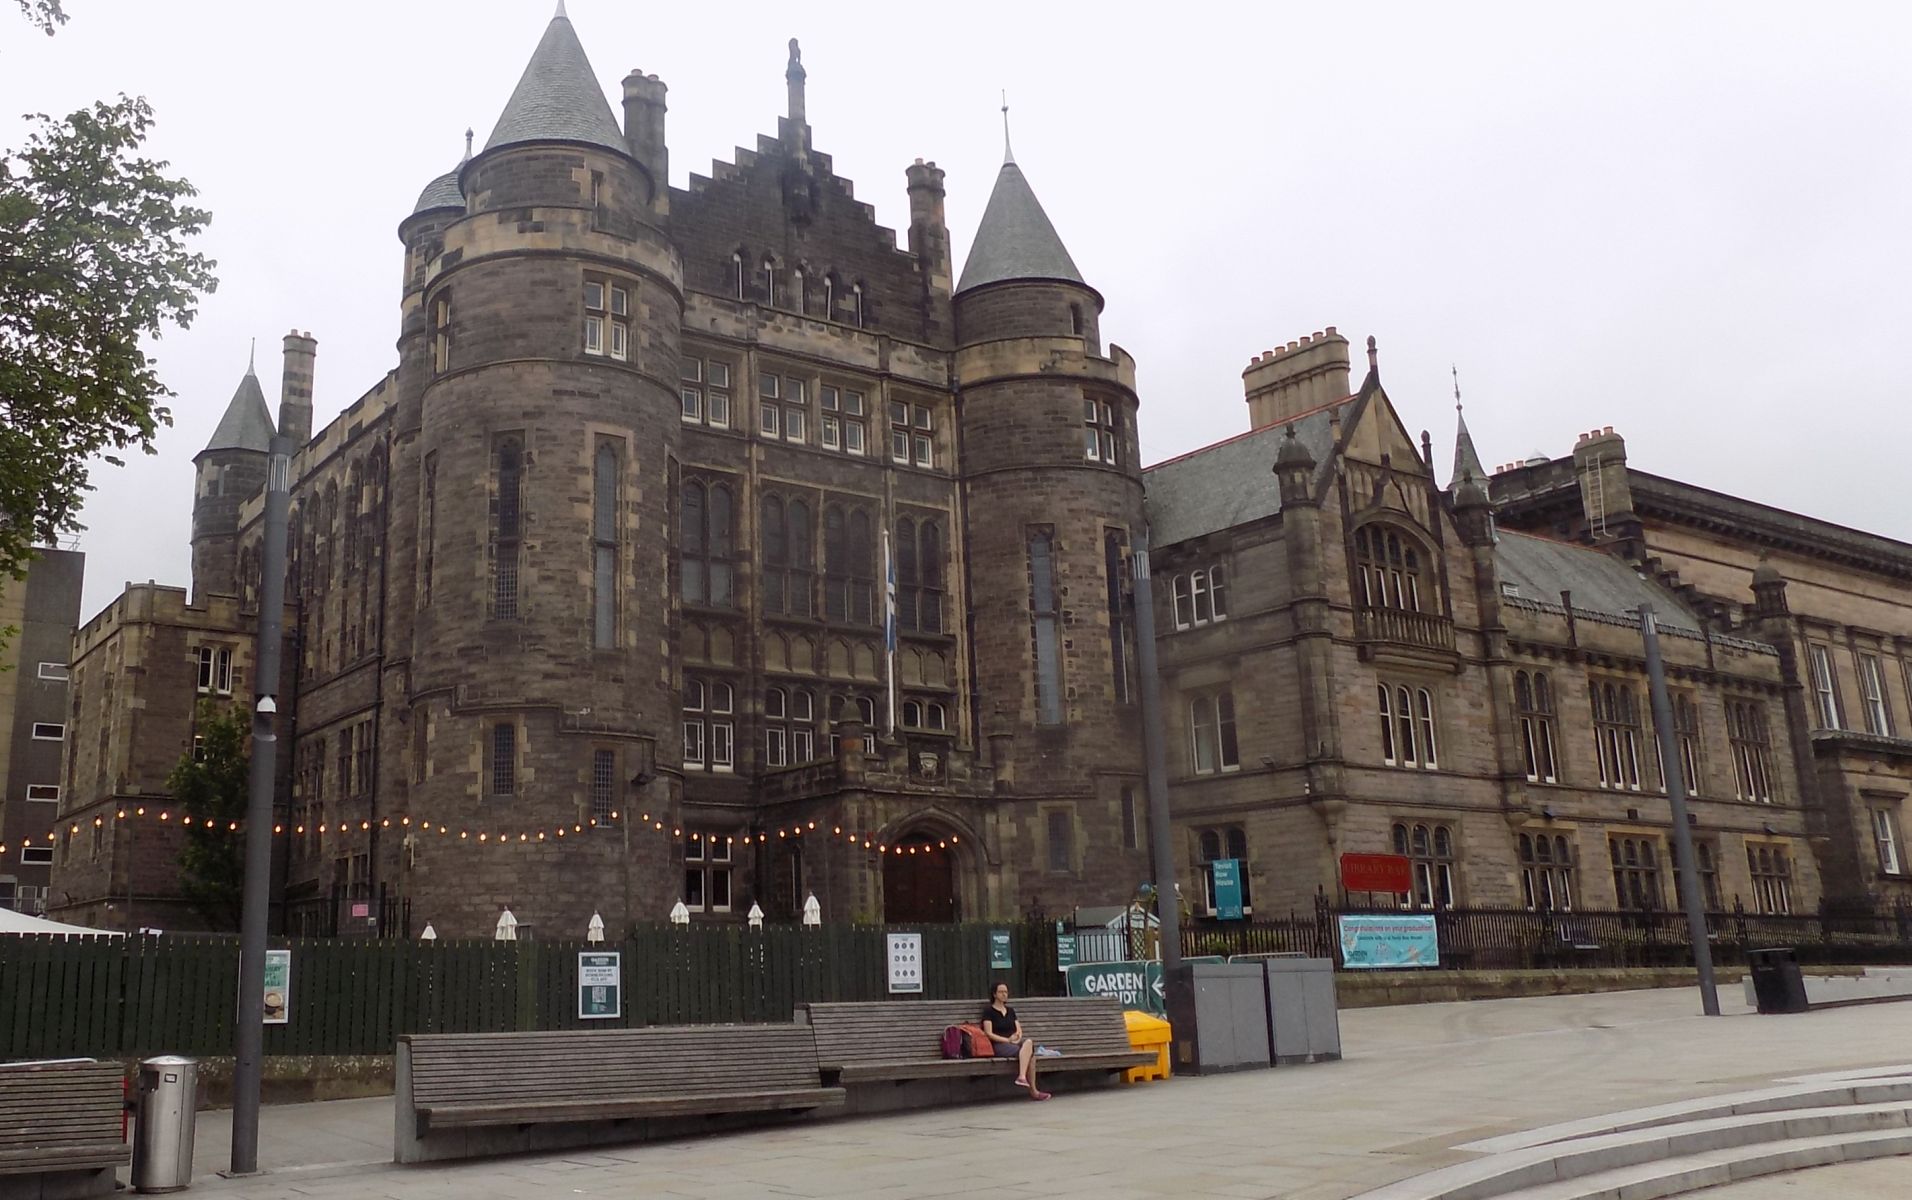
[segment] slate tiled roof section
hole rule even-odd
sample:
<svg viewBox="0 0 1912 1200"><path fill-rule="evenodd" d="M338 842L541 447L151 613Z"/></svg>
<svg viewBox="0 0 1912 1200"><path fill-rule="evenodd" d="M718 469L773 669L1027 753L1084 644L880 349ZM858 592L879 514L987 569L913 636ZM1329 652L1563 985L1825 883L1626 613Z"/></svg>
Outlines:
<svg viewBox="0 0 1912 1200"><path fill-rule="evenodd" d="M414 215L432 210L450 208L465 209L466 202L459 184L458 171L454 170L432 180L421 193L413 211Z"/></svg>
<svg viewBox="0 0 1912 1200"><path fill-rule="evenodd" d="M1274 425L1223 441L1144 470L1144 483L1152 546L1159 548L1274 515L1280 511L1280 491L1273 469L1286 432L1286 425ZM1302 416L1296 423L1297 439L1310 451L1319 473L1332 458L1331 405Z"/></svg>
<svg viewBox="0 0 1912 1200"><path fill-rule="evenodd" d="M486 144L486 151L506 145L542 141L588 142L629 154L628 145L572 25L561 9L550 23Z"/></svg>
<svg viewBox="0 0 1912 1200"><path fill-rule="evenodd" d="M1499 580L1518 587L1518 598L1558 605L1562 590L1571 590L1573 609L1624 617L1632 615L1642 603L1651 603L1661 627L1698 633L1703 627L1702 621L1674 593L1639 574L1631 565L1603 551L1502 529L1495 549Z"/></svg>
<svg viewBox="0 0 1912 1200"><path fill-rule="evenodd" d="M1483 467L1462 414L1458 416L1453 472L1449 484L1450 488L1458 487L1464 481L1472 479L1491 489L1489 477Z"/></svg>
<svg viewBox="0 0 1912 1200"><path fill-rule="evenodd" d="M275 428L260 385L254 372L249 369L239 385L202 453L215 450L240 449L268 452Z"/></svg>
<svg viewBox="0 0 1912 1200"><path fill-rule="evenodd" d="M1087 285L1018 165L1012 159L1004 163L973 241L956 292L960 293L987 284L1015 280L1059 280Z"/></svg>

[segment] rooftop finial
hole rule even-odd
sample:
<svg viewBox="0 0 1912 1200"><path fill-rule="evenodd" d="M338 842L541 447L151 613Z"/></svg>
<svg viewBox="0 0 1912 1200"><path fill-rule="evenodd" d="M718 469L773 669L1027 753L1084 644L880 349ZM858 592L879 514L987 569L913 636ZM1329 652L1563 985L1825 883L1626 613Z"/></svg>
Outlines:
<svg viewBox="0 0 1912 1200"><path fill-rule="evenodd" d="M1451 371L1453 376L1454 386L1454 394L1457 412L1462 411L1462 404L1461 393L1458 382L1458 374L1457 365L1451 363Z"/></svg>
<svg viewBox="0 0 1912 1200"><path fill-rule="evenodd" d="M251 339L249 348L248 375L256 375L255 363L256 361L256 337Z"/></svg>
<svg viewBox="0 0 1912 1200"><path fill-rule="evenodd" d="M553 20L568 20L568 15L566 11L564 0L557 0L556 9L554 15Z"/></svg>
<svg viewBox="0 0 1912 1200"><path fill-rule="evenodd" d="M1005 89L1002 94L1002 110L1004 128L1005 150L1004 165L1015 164L1010 140L1009 113Z"/></svg>
<svg viewBox="0 0 1912 1200"><path fill-rule="evenodd" d="M1378 355L1377 342L1375 336L1369 335L1366 340L1368 361L1370 373L1378 373Z"/></svg>
<svg viewBox="0 0 1912 1200"><path fill-rule="evenodd" d="M465 150L461 165L471 160L473 150L474 130L469 127L465 132Z"/></svg>
<svg viewBox="0 0 1912 1200"><path fill-rule="evenodd" d="M789 42L789 54L786 76L788 95L788 116L790 121L800 128L807 122L807 114L804 89L807 73L801 61L801 53L798 39L793 37Z"/></svg>

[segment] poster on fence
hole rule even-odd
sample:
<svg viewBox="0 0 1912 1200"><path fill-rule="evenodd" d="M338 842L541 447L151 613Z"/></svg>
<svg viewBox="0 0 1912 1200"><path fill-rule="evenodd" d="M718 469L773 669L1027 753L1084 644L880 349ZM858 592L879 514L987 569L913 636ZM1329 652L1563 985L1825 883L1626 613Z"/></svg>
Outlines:
<svg viewBox="0 0 1912 1200"><path fill-rule="evenodd" d="M1439 949L1435 916L1340 916L1337 920L1342 963L1347 969L1371 969L1433 967L1439 966Z"/></svg>
<svg viewBox="0 0 1912 1200"><path fill-rule="evenodd" d="M889 992L895 994L919 994L923 992L922 933L891 933L887 935Z"/></svg>
<svg viewBox="0 0 1912 1200"><path fill-rule="evenodd" d="M287 1024L289 1020L291 950L268 950L265 955L264 974L264 1024Z"/></svg>
<svg viewBox="0 0 1912 1200"><path fill-rule="evenodd" d="M621 1018L621 952L580 952L578 956L578 1017L583 1020Z"/></svg>
<svg viewBox="0 0 1912 1200"><path fill-rule="evenodd" d="M990 935L991 970L1002 970L1013 969L1013 956L1011 932L1007 930L991 930Z"/></svg>

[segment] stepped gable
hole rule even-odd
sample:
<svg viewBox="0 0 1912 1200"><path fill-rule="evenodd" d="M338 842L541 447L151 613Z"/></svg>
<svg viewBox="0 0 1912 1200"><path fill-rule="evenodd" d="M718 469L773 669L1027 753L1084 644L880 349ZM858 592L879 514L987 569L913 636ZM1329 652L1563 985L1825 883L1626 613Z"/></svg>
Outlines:
<svg viewBox="0 0 1912 1200"><path fill-rule="evenodd" d="M814 290L830 272L835 272L839 299L860 283L865 298L866 328L906 338L929 340L924 281L915 256L898 245L896 230L878 224L874 207L855 198L853 181L835 174L830 156L807 148L807 136L799 140L789 118L779 118L780 137L759 136L755 150L737 147L732 161L713 160L709 175L691 175L688 189L671 189L671 232L683 255L686 289L726 298L737 297L732 270L732 254L743 253L746 267L745 298L763 302L758 274L766 254L775 260L781 290L793 270L805 271L807 285ZM774 307L793 307L781 295Z"/></svg>

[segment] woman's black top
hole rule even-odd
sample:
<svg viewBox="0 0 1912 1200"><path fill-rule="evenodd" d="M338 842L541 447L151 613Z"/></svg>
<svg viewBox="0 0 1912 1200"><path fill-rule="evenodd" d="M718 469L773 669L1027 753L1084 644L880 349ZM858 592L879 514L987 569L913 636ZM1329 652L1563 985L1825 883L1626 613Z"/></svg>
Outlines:
<svg viewBox="0 0 1912 1200"><path fill-rule="evenodd" d="M1016 1010L1011 1006L1005 1006L1007 1011L999 1013L992 1004L985 1006L980 1021L995 1035L1002 1038L1009 1038L1015 1034L1017 1023Z"/></svg>

